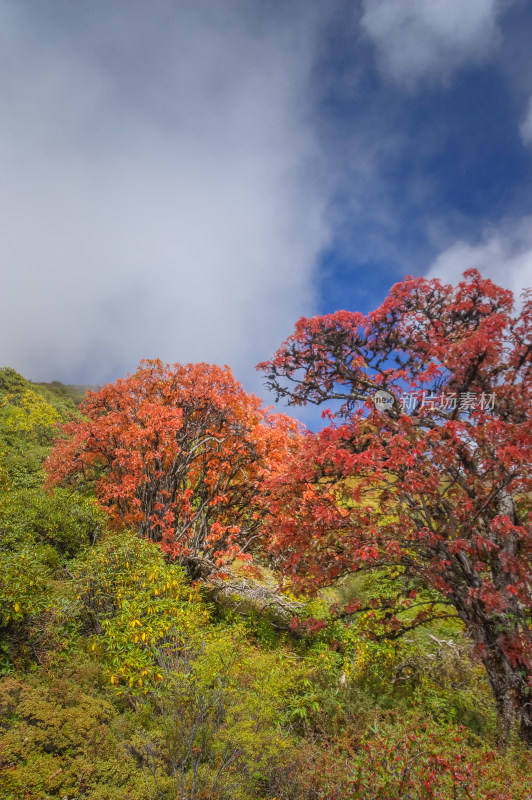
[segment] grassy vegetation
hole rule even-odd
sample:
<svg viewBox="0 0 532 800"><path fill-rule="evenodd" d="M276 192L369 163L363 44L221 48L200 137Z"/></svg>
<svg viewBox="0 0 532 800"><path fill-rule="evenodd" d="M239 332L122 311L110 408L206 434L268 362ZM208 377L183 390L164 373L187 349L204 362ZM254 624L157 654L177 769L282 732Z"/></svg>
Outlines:
<svg viewBox="0 0 532 800"><path fill-rule="evenodd" d="M6 800L86 799L91 800L356 800L466 800L524 800L532 795L530 755L515 741L503 754L495 749L496 723L489 686L456 621L447 620L416 630L397 640L375 641L369 613L350 620L331 620L330 601L369 597L368 578L353 575L317 599L303 599L299 617L324 621L315 631L282 632L270 614L216 604L200 585L192 585L181 568L165 560L158 547L125 531L111 531L89 494L58 490L50 495L42 489L42 463L57 423L78 412L70 388L28 383L12 370L0 370L0 796ZM263 583L273 586L275 576L264 568Z"/></svg>
<svg viewBox="0 0 532 800"><path fill-rule="evenodd" d="M50 382L41 382L33 383L33 385L45 390L49 393L53 393L59 397L67 398L77 405L82 401L88 391L95 391L99 388L97 385L79 384L64 384L59 381L54 381Z"/></svg>

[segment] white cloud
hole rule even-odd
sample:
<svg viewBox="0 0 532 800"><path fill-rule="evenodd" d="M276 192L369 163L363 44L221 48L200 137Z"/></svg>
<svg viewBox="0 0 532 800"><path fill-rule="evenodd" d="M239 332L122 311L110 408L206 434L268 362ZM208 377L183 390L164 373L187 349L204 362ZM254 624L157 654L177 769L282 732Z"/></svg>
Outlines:
<svg viewBox="0 0 532 800"><path fill-rule="evenodd" d="M520 126L520 133L522 141L526 145L532 145L532 97L529 103L527 114L525 118Z"/></svg>
<svg viewBox="0 0 532 800"><path fill-rule="evenodd" d="M363 13L361 25L376 47L378 60L382 72L407 87L415 86L420 80L446 82L454 70L465 64L481 62L490 55L498 43L499 35L497 19L508 3L500 0L363 0Z"/></svg>
<svg viewBox="0 0 532 800"><path fill-rule="evenodd" d="M514 224L503 225L498 229L487 229L480 242L474 243L459 240L438 256L425 277L430 278L440 277L445 282L455 284L460 281L463 273L466 269L477 268L484 278L489 278L495 283L512 290L517 301L522 289L532 287L532 217L527 217Z"/></svg>
<svg viewBox="0 0 532 800"><path fill-rule="evenodd" d="M159 357L168 361L208 361L229 364L250 381L254 363L271 355L299 315L314 310L313 278L318 255L329 235L324 220L325 194L314 141L308 127L308 83L313 63L317 19L314 11L296 3L299 12L274 18L262 7L229 0L222 10L207 0L137 3L106 2L68 13L69 4L43 4L0 0L0 47L3 53L3 75L0 90L0 211L3 232L0 238L3 295L0 319L0 365L9 364L33 379L102 381L135 369L140 357Z"/></svg>

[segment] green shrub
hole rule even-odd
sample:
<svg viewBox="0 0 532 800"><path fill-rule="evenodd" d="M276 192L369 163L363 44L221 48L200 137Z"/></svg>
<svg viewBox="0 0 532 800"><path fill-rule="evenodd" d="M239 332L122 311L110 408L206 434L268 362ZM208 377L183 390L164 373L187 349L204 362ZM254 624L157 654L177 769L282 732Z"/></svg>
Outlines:
<svg viewBox="0 0 532 800"><path fill-rule="evenodd" d="M0 543L0 550L13 550L18 548L45 545L53 547L61 557L71 558L90 545L95 543L99 537L104 524L104 516L91 499L59 488L52 493L39 489L30 490L12 490L0 494L0 529L2 536Z"/></svg>
<svg viewBox="0 0 532 800"><path fill-rule="evenodd" d="M142 723L142 738L137 737L135 747L149 772L156 777L160 785L167 785L167 798L213 797L222 800L254 800L259 797L283 797L289 774L298 758L298 742L282 725L285 704L298 679L300 668L284 653L267 653L249 644L243 629L211 629L188 639L170 642L159 651L158 663L163 679L154 691L138 696L139 719Z"/></svg>
<svg viewBox="0 0 532 800"><path fill-rule="evenodd" d="M70 399L47 388L27 381L10 368L1 368L0 373L0 490L37 488L42 484L44 477L42 463L47 454L58 424L79 415L75 405Z"/></svg>
<svg viewBox="0 0 532 800"><path fill-rule="evenodd" d="M147 800L151 797L147 792L143 772L129 753L117 733L119 727L117 713L112 704L89 688L86 682L98 680L97 670L83 674L78 669L64 670L59 677L45 676L20 679L6 678L0 682L0 729L3 735L0 750L0 781L1 795L4 800L48 800L52 798L88 798L94 800Z"/></svg>
<svg viewBox="0 0 532 800"><path fill-rule="evenodd" d="M12 622L21 622L29 616L34 616L42 611L48 603L48 597L50 573L35 550L29 547L24 547L15 552L0 553L0 627L5 627Z"/></svg>

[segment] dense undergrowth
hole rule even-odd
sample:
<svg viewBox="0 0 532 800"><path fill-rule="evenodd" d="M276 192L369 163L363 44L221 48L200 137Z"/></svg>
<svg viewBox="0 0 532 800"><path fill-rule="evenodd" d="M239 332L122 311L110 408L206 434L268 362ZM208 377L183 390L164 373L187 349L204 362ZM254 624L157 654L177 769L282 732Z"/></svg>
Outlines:
<svg viewBox="0 0 532 800"><path fill-rule="evenodd" d="M334 598L345 602L370 590L357 575L315 600L301 599L300 625L289 631L279 630L267 613L255 614L214 605L200 585L191 583L180 566L165 560L158 546L127 531L111 531L88 491L43 490L42 458L47 454L56 423L78 412L61 387L34 385L7 369L0 370L0 796L6 800L78 799L99 800L170 800L373 800L522 800L532 797L531 756L515 741L503 752L496 749L496 718L486 677L455 620L415 629L399 639L378 641L372 637L371 612L355 620L331 620L329 607Z"/></svg>

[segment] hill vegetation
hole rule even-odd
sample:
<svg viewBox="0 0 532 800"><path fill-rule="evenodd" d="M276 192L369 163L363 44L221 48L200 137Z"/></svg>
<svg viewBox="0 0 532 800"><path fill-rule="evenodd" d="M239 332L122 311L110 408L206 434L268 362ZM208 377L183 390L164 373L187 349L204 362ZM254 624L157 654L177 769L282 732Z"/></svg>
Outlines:
<svg viewBox="0 0 532 800"><path fill-rule="evenodd" d="M386 535L396 541L401 487L400 459L388 495L381 484L393 476L394 464L372 462L372 484L354 467L377 437L386 442L386 426L362 421L355 440L340 424L319 435L305 435L285 417L265 413L227 371L205 365L173 366L146 361L135 375L92 394L79 406L79 395L54 384L33 384L8 367L0 370L0 794L6 800L494 800L531 800L532 757L517 725L501 731L501 717L485 660L462 615L449 612L448 598L426 567L415 571L413 534L403 519L404 559L393 546L385 558ZM367 546L377 548L377 557L361 562L360 524L368 526ZM431 500L449 493L439 471ZM500 634L511 610L499 608ZM527 509L525 497L518 499L519 515ZM530 605L521 616L530 622Z"/></svg>

